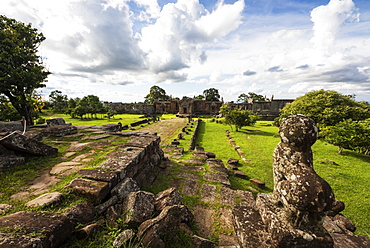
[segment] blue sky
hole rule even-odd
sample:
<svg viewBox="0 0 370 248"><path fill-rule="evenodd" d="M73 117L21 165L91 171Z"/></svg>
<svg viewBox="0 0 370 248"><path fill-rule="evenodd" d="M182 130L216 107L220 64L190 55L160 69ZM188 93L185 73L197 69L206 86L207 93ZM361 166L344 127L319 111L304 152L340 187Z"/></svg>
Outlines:
<svg viewBox="0 0 370 248"><path fill-rule="evenodd" d="M26 23L31 23L47 37L40 48L40 53L45 59L44 64L52 73L41 93L47 98L51 91L58 89L70 97L81 97L91 94L99 96L100 100L118 102L142 102L152 85L159 85L172 97L199 96L207 88L217 88L225 101L236 101L241 93L253 92L277 99L293 99L310 91L321 89L338 91L344 94L355 94L358 101L370 101L370 5L368 0L313 0L179 0L69 0L59 1L37 0L1 0L0 13Z"/></svg>

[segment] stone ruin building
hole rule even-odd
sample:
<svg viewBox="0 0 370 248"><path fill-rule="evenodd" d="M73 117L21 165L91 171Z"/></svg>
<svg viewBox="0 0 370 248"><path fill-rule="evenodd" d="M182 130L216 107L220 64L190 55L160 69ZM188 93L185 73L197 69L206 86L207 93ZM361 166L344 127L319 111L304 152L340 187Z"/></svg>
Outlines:
<svg viewBox="0 0 370 248"><path fill-rule="evenodd" d="M219 113L220 107L224 104L223 100L219 101L208 101L201 99L196 99L187 97L183 97L181 100L177 99L173 99L169 101L155 101L154 104L136 103L120 103L104 102L104 105L111 108L119 113L140 114L145 114L149 115L158 114L176 114L181 117L203 115L215 115ZM288 103L292 102L294 100L284 99L276 99L271 98L264 101L260 101L256 102L250 101L246 103L238 103L230 102L231 108L233 109L250 110L261 115L263 120L274 120L279 114L279 110L283 108Z"/></svg>

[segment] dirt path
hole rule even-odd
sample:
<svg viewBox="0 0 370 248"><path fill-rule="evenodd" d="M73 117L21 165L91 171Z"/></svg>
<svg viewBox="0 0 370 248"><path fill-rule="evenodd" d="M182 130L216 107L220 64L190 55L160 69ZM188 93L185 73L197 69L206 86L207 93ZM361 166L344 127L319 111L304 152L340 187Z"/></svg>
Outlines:
<svg viewBox="0 0 370 248"><path fill-rule="evenodd" d="M188 119L184 118L175 118L173 119L166 119L156 123L150 125L139 130L139 131L152 133L157 132L157 135L161 137L161 143L162 145L170 143L172 141L171 138L177 135L179 129L184 127Z"/></svg>

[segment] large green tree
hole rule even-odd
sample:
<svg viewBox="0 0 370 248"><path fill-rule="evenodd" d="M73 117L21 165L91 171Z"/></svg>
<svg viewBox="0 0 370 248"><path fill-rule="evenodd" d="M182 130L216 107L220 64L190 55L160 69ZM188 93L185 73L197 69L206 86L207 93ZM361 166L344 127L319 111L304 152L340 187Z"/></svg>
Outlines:
<svg viewBox="0 0 370 248"><path fill-rule="evenodd" d="M29 24L27 25L0 14L0 93L6 96L13 106L26 121L28 125L33 125L33 119L32 114L33 110L32 101L32 95L37 88L45 87L44 81L50 73L44 67L40 56L37 55L38 49L41 42L45 40L45 37Z"/></svg>
<svg viewBox="0 0 370 248"><path fill-rule="evenodd" d="M205 100L210 101L218 101L220 100L220 96L218 91L219 90L214 88L210 88L205 90L204 89L203 94L205 98Z"/></svg>
<svg viewBox="0 0 370 248"><path fill-rule="evenodd" d="M57 90L55 90L51 92L49 96L49 99L51 106L54 110L61 111L67 108L68 108L68 99L67 95L63 95L61 91Z"/></svg>
<svg viewBox="0 0 370 248"><path fill-rule="evenodd" d="M149 94L145 97L145 101L144 102L148 104L153 104L155 100L166 101L170 100L170 97L167 95L165 90L158 86L155 85L151 87L150 90Z"/></svg>
<svg viewBox="0 0 370 248"><path fill-rule="evenodd" d="M262 95L257 94L252 92L250 92L247 94L243 93L239 95L238 100L236 101L244 103L248 103L248 99L253 99L253 102L264 101L265 101L265 97Z"/></svg>
<svg viewBox="0 0 370 248"><path fill-rule="evenodd" d="M278 125L281 119L293 114L303 114L313 119L319 127L334 126L338 123L344 120L349 119L356 121L370 118L370 106L368 103L355 101L352 96L347 96L335 91L327 90L319 90L310 92L298 98L291 103L289 103L282 109L281 109L279 117L275 120Z"/></svg>

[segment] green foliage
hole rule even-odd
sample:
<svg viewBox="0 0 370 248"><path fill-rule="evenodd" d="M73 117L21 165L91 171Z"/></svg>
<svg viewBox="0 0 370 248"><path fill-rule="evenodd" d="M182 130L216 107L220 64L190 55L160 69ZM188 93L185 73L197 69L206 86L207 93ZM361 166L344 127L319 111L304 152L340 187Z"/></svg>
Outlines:
<svg viewBox="0 0 370 248"><path fill-rule="evenodd" d="M204 96L206 101L218 101L220 100L220 96L218 91L219 90L214 88L210 88L205 90L204 89L203 94Z"/></svg>
<svg viewBox="0 0 370 248"><path fill-rule="evenodd" d="M349 119L338 123L334 126L326 127L321 130L320 135L324 137L325 141L338 147L338 152L340 155L343 149L344 148L353 150L357 150L366 154L367 154L370 146L370 119L363 121L354 121Z"/></svg>
<svg viewBox="0 0 370 248"><path fill-rule="evenodd" d="M254 125L259 118L260 117L253 112L254 111L246 110L239 110L235 109L228 112L225 117L225 124L231 125L235 125L236 131L240 129L245 126L249 126Z"/></svg>
<svg viewBox="0 0 370 248"><path fill-rule="evenodd" d="M265 101L265 97L262 95L257 94L252 92L250 92L247 94L243 93L239 95L239 96L237 101L239 102L248 103L248 99L253 99L253 102L264 101Z"/></svg>
<svg viewBox="0 0 370 248"><path fill-rule="evenodd" d="M51 107L52 108L57 111L62 111L68 107L68 99L67 95L63 95L61 91L57 90L55 90L50 93L49 98L50 103Z"/></svg>
<svg viewBox="0 0 370 248"><path fill-rule="evenodd" d="M223 104L220 108L219 113L223 115L224 116L225 116L230 113L231 109L230 105L227 103L225 104Z"/></svg>
<svg viewBox="0 0 370 248"><path fill-rule="evenodd" d="M1 113L0 117L0 121L11 121L20 120L21 118L20 114L18 112L13 106L12 104L7 101L4 97L0 97L0 113Z"/></svg>
<svg viewBox="0 0 370 248"><path fill-rule="evenodd" d="M69 113L73 119L74 118L78 116L82 119L84 115L90 114L90 115L95 117L96 119L97 117L97 113L104 113L109 110L108 109L103 107L103 103L100 101L98 96L93 95L89 95L82 98L82 99L77 102L78 101L74 101L68 102L72 105L70 106L76 105L76 107L68 111L68 115ZM114 116L114 112L110 112L110 117Z"/></svg>
<svg viewBox="0 0 370 248"><path fill-rule="evenodd" d="M308 93L298 98L291 103L288 103L281 111L279 116L276 121L278 125L281 121L281 119L293 114L303 114L315 120L318 127L333 126L346 119L359 120L370 118L370 104L363 102L357 102L350 96L346 96L334 91L317 90Z"/></svg>
<svg viewBox="0 0 370 248"><path fill-rule="evenodd" d="M5 95L22 117L23 115L29 125L33 125L32 111L33 109L31 96L37 88L45 87L45 84L42 83L50 73L46 70L42 64L42 59L37 54L40 43L45 40L43 34L37 32L37 29L32 28L31 24L27 25L12 19L0 14L0 93Z"/></svg>
<svg viewBox="0 0 370 248"><path fill-rule="evenodd" d="M167 101L170 100L170 97L167 95L165 90L158 86L155 85L151 87L150 90L149 94L145 97L145 99L144 103L151 104L153 104L155 100L163 101Z"/></svg>

